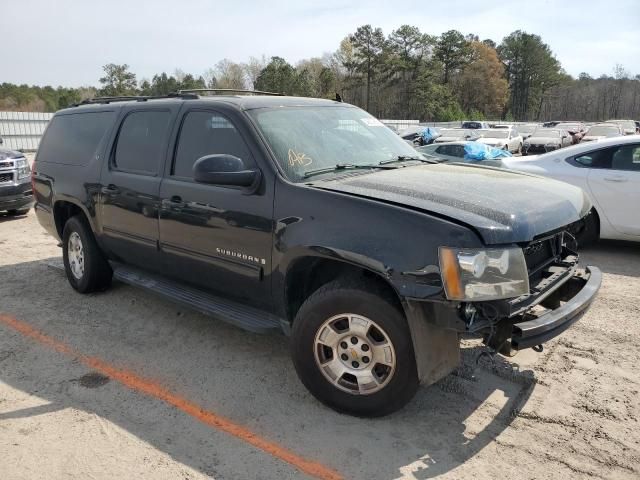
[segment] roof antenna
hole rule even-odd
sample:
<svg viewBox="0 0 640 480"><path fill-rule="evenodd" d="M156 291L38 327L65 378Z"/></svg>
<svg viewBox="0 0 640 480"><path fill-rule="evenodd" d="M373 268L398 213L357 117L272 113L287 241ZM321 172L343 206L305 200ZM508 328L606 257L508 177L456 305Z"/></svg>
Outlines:
<svg viewBox="0 0 640 480"><path fill-rule="evenodd" d="M335 97L335 101L340 102L344 101L342 99L342 98L339 93L336 92Z"/></svg>

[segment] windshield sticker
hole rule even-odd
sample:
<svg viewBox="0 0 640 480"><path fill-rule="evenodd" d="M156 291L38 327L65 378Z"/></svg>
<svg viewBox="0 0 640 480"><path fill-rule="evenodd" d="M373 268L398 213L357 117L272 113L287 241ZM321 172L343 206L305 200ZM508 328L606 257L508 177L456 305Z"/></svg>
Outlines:
<svg viewBox="0 0 640 480"><path fill-rule="evenodd" d="M366 118L362 118L361 121L366 125L370 127L380 127L385 125L377 119L372 117L368 117Z"/></svg>
<svg viewBox="0 0 640 480"><path fill-rule="evenodd" d="M288 154L288 160L291 167L297 166L301 166L305 167L311 165L313 162L312 158L308 156L304 153L295 152L293 149L289 149Z"/></svg>

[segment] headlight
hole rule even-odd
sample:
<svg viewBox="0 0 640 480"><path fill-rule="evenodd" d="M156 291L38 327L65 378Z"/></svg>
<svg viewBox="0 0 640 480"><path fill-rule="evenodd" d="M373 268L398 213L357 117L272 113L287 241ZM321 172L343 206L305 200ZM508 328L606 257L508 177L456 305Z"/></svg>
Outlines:
<svg viewBox="0 0 640 480"><path fill-rule="evenodd" d="M17 169L18 177L18 179L22 179L30 176L31 171L30 168L28 161L24 158L20 158L15 161L15 165Z"/></svg>
<svg viewBox="0 0 640 480"><path fill-rule="evenodd" d="M460 249L444 247L439 248L439 258L442 278L447 298L452 300L478 301L511 298L529 293L529 285L528 272L522 248L492 249Z"/></svg>

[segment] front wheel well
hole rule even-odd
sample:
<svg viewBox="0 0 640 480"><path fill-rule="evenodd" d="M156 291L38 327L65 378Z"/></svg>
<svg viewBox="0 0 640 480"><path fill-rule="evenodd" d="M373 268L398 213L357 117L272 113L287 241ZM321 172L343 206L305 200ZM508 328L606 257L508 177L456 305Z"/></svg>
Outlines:
<svg viewBox="0 0 640 480"><path fill-rule="evenodd" d="M60 239L62 239L63 235L64 227L68 220L73 217L80 214L80 215L85 216L83 210L76 204L66 201L59 201L54 204L53 212L56 230Z"/></svg>
<svg viewBox="0 0 640 480"><path fill-rule="evenodd" d="M335 260L315 257L306 257L296 261L287 271L285 282L285 295L287 319L291 324L304 301L308 298L317 290L324 285L339 278L364 279L373 291L379 292L403 312L401 301L396 291L390 283L380 275L369 270L350 264Z"/></svg>

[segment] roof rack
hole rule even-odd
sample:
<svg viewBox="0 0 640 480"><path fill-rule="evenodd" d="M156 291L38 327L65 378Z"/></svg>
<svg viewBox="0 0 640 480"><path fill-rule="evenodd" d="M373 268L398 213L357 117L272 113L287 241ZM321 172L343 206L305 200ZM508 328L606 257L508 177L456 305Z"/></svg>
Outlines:
<svg viewBox="0 0 640 480"><path fill-rule="evenodd" d="M190 93L194 94L201 93L207 93L209 92L225 94L235 93L246 94L260 95L281 96L284 94L280 93L255 90L238 89L216 88L211 89L207 88L201 89L185 89L177 91L179 94Z"/></svg>
<svg viewBox="0 0 640 480"><path fill-rule="evenodd" d="M197 94L179 91L181 92L173 92L166 95L146 96L105 96L86 99L78 103L71 105L73 107L91 104L107 104L115 102L134 101L144 102L148 100L159 99L175 98L194 99L198 98Z"/></svg>

